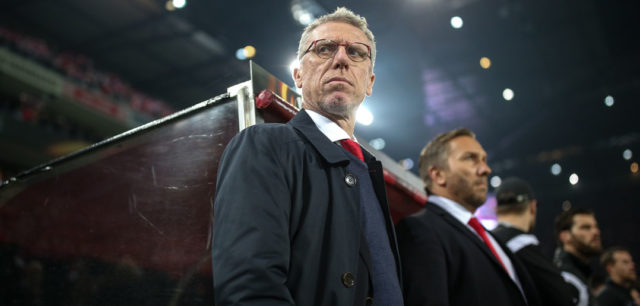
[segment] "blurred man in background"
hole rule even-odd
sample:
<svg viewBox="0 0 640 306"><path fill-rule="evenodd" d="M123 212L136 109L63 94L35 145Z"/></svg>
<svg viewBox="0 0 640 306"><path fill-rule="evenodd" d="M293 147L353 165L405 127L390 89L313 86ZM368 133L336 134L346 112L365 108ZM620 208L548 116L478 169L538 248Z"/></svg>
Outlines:
<svg viewBox="0 0 640 306"><path fill-rule="evenodd" d="M567 306L574 306L578 300L578 293L576 289L567 283L561 275L559 269L553 265L551 259L544 256L539 246L539 242L536 236L531 233L535 224L538 204L532 189L528 183L518 177L512 177L504 180L496 191L497 207L496 211L499 224L493 231L497 239L503 243L522 261L534 282L539 293L542 305Z"/></svg>
<svg viewBox="0 0 640 306"><path fill-rule="evenodd" d="M555 264L562 270L562 275L568 283L572 284L578 291L579 295L578 306L595 306L595 299L590 291L588 286L590 277L592 273L589 263L590 259L599 255L602 249L598 224L592 211L582 208L572 208L558 215L555 221L555 227L559 248L556 252L554 260Z"/></svg>
<svg viewBox="0 0 640 306"><path fill-rule="evenodd" d="M601 265L605 268L608 275L605 286L602 292L597 296L598 306L630 306L634 304L631 290L637 278L634 262L630 253L627 249L620 247L614 247L606 250L601 257Z"/></svg>

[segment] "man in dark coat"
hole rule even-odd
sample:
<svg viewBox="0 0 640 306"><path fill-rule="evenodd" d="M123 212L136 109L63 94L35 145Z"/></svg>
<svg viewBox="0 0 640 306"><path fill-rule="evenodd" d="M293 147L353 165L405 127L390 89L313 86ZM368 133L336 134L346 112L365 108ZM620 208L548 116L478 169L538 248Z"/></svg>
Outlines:
<svg viewBox="0 0 640 306"><path fill-rule="evenodd" d="M403 267L406 306L436 306L488 305L497 306L530 306L539 305L537 293L524 267L506 247L498 242L479 222L473 215L474 211L485 202L488 188L487 177L492 172L486 162L486 153L471 131L466 129L457 129L439 135L426 145L420 156L420 175L425 184L429 199L423 210L400 221L397 227L398 241Z"/></svg>
<svg viewBox="0 0 640 306"><path fill-rule="evenodd" d="M523 263L535 284L540 295L541 305L568 306L574 306L578 301L578 291L564 280L559 269L555 266L550 258L544 256L536 236L531 233L535 224L538 203L531 187L526 181L516 177L512 177L504 180L496 191L497 206L496 211L499 224L492 232L498 240L507 246Z"/></svg>
<svg viewBox="0 0 640 306"><path fill-rule="evenodd" d="M362 152L353 135L356 111L366 95L370 95L375 77L373 71L376 50L373 35L367 28L366 20L346 9L340 8L333 13L320 18L306 28L301 38L298 51L300 66L293 73L296 86L302 89L304 108L287 124L264 124L246 128L228 144L220 163L214 212L213 256L214 292L216 305L388 305L402 305L400 268L394 231L385 194L382 164L367 152Z"/></svg>
<svg viewBox="0 0 640 306"><path fill-rule="evenodd" d="M600 230L594 214L591 210L579 207L574 207L570 209L562 212L555 220L555 229L559 245L554 256L554 264L559 268L564 279L570 284L575 287L578 292L579 300L576 306L596 306L597 304L588 286L592 273L589 263L590 259L600 254L602 247L600 236Z"/></svg>
<svg viewBox="0 0 640 306"><path fill-rule="evenodd" d="M637 278L634 262L630 252L626 248L620 247L613 247L606 250L601 257L601 264L607 270L608 277L604 288L597 297L598 306L633 306L634 302L631 293L634 284Z"/></svg>

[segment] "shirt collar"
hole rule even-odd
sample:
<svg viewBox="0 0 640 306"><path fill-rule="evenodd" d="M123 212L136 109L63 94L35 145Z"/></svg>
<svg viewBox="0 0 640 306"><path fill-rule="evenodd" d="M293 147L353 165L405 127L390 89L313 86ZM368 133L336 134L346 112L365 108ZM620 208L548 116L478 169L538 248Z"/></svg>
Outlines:
<svg viewBox="0 0 640 306"><path fill-rule="evenodd" d="M471 213L460 204L450 199L435 195L430 195L428 198L429 202L432 202L446 211L463 224L467 224L469 220L473 217L473 214Z"/></svg>
<svg viewBox="0 0 640 306"><path fill-rule="evenodd" d="M324 135L328 137L331 142L336 142L345 139L350 139L348 133L335 123L328 118L314 111L306 109L305 110L309 116L318 128ZM352 139L357 142L357 139Z"/></svg>

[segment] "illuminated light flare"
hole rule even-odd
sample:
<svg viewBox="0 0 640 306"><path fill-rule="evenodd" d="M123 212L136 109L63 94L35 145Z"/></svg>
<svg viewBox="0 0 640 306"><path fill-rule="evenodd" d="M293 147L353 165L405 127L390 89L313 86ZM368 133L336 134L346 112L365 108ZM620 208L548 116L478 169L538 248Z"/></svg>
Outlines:
<svg viewBox="0 0 640 306"><path fill-rule="evenodd" d="M577 174L576 173L572 173L569 178L569 181L571 185L575 185L579 182L579 178Z"/></svg>
<svg viewBox="0 0 640 306"><path fill-rule="evenodd" d="M384 139L380 138L374 138L376 139L372 139L369 143L373 148L377 150L381 150L385 148L386 144L386 142Z"/></svg>
<svg viewBox="0 0 640 306"><path fill-rule="evenodd" d="M364 106L360 106L357 111L356 115L356 119L358 123L368 126L373 122L374 118L373 114L365 107Z"/></svg>
<svg viewBox="0 0 640 306"><path fill-rule="evenodd" d="M604 102L607 107L611 107L613 106L615 101L614 102L614 98L610 95L609 95L605 97Z"/></svg>
<svg viewBox="0 0 640 306"><path fill-rule="evenodd" d="M487 57L482 57L480 60L480 66L484 69L489 69L491 66L491 60Z"/></svg>
<svg viewBox="0 0 640 306"><path fill-rule="evenodd" d="M498 176L494 176L490 179L490 183L493 188L497 188L501 185L502 181L500 177Z"/></svg>
<svg viewBox="0 0 640 306"><path fill-rule="evenodd" d="M256 48L250 45L248 45L243 48L243 49L242 48L244 56L247 58L252 58L255 56L256 52Z"/></svg>
<svg viewBox="0 0 640 306"><path fill-rule="evenodd" d="M236 58L239 60L245 60L246 58L246 57L244 53L244 48L241 48L236 51Z"/></svg>
<svg viewBox="0 0 640 306"><path fill-rule="evenodd" d="M451 26L455 29L461 29L464 23L462 18L458 16L455 16L451 18L450 22Z"/></svg>
<svg viewBox="0 0 640 306"><path fill-rule="evenodd" d="M504 99L508 101L512 100L514 97L514 91L509 88L505 88L507 89L504 89L502 94Z"/></svg>
<svg viewBox="0 0 640 306"><path fill-rule="evenodd" d="M175 8L179 9L183 8L186 4L186 0L172 0L172 3Z"/></svg>

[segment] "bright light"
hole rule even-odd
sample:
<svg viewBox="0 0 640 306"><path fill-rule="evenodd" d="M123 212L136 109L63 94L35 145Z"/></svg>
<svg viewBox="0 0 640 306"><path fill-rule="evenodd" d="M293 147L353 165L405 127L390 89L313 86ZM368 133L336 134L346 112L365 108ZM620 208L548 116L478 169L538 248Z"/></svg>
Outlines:
<svg viewBox="0 0 640 306"><path fill-rule="evenodd" d="M453 16L455 17L452 17L450 22L452 27L456 29L460 29L463 25L463 21L461 17L457 16Z"/></svg>
<svg viewBox="0 0 640 306"><path fill-rule="evenodd" d="M494 176L490 179L490 183L492 187L496 188L500 186L502 182L500 177L498 176Z"/></svg>
<svg viewBox="0 0 640 306"><path fill-rule="evenodd" d="M609 95L605 97L604 102L607 107L610 107L614 105L614 98L611 96Z"/></svg>
<svg viewBox="0 0 640 306"><path fill-rule="evenodd" d="M166 10L170 11L174 11L176 9L171 0L170 0L166 2L165 5Z"/></svg>
<svg viewBox="0 0 640 306"><path fill-rule="evenodd" d="M413 168L414 164L413 160L409 158L407 158L402 160L401 159L400 163L405 170L409 170Z"/></svg>
<svg viewBox="0 0 640 306"><path fill-rule="evenodd" d="M623 157L625 160L629 160L631 159L633 155L631 150L629 149L627 149L623 151Z"/></svg>
<svg viewBox="0 0 640 306"><path fill-rule="evenodd" d="M186 0L173 0L172 3L175 8L179 9L183 8L186 4Z"/></svg>
<svg viewBox="0 0 640 306"><path fill-rule="evenodd" d="M374 118L373 114L365 107L361 105L358 109L356 114L356 118L357 122L366 126L370 125L373 122Z"/></svg>
<svg viewBox="0 0 640 306"><path fill-rule="evenodd" d="M243 53L246 58L251 58L255 56L256 52L256 51L255 47L251 46L252 45L248 45L243 48Z"/></svg>
<svg viewBox="0 0 640 306"><path fill-rule="evenodd" d="M374 149L379 150L383 150L386 145L386 143L384 139L380 138L376 138L372 140L369 143Z"/></svg>
<svg viewBox="0 0 640 306"><path fill-rule="evenodd" d="M579 179L578 175L576 173L572 173L574 174L571 174L569 178L569 181L572 185L576 185L578 183Z"/></svg>
<svg viewBox="0 0 640 306"><path fill-rule="evenodd" d="M292 60L289 66L289 70L292 75L295 68L299 68L299 62L297 58L293 59L295 60Z"/></svg>
<svg viewBox="0 0 640 306"><path fill-rule="evenodd" d="M484 69L489 69L491 65L491 61L490 59L486 57L482 57L480 60L480 66Z"/></svg>
<svg viewBox="0 0 640 306"><path fill-rule="evenodd" d="M639 170L639 166L637 162L633 162L630 167L630 171L635 174L637 174Z"/></svg>
<svg viewBox="0 0 640 306"><path fill-rule="evenodd" d="M556 176L560 174L562 170L562 167L558 164L556 163L551 166L551 173Z"/></svg>
<svg viewBox="0 0 640 306"><path fill-rule="evenodd" d="M314 17L311 13L305 12L304 12L299 15L298 20L299 23L305 26L310 24L313 22L314 18Z"/></svg>
<svg viewBox="0 0 640 306"><path fill-rule="evenodd" d="M512 100L514 96L514 93L512 89L507 88L505 88L502 94L504 99L508 101Z"/></svg>
<svg viewBox="0 0 640 306"><path fill-rule="evenodd" d="M489 230L492 230L497 227L498 224L497 221L490 219L480 219L480 221L485 228Z"/></svg>
<svg viewBox="0 0 640 306"><path fill-rule="evenodd" d="M245 60L246 58L244 50L244 48L241 48L236 51L236 58L239 60Z"/></svg>

